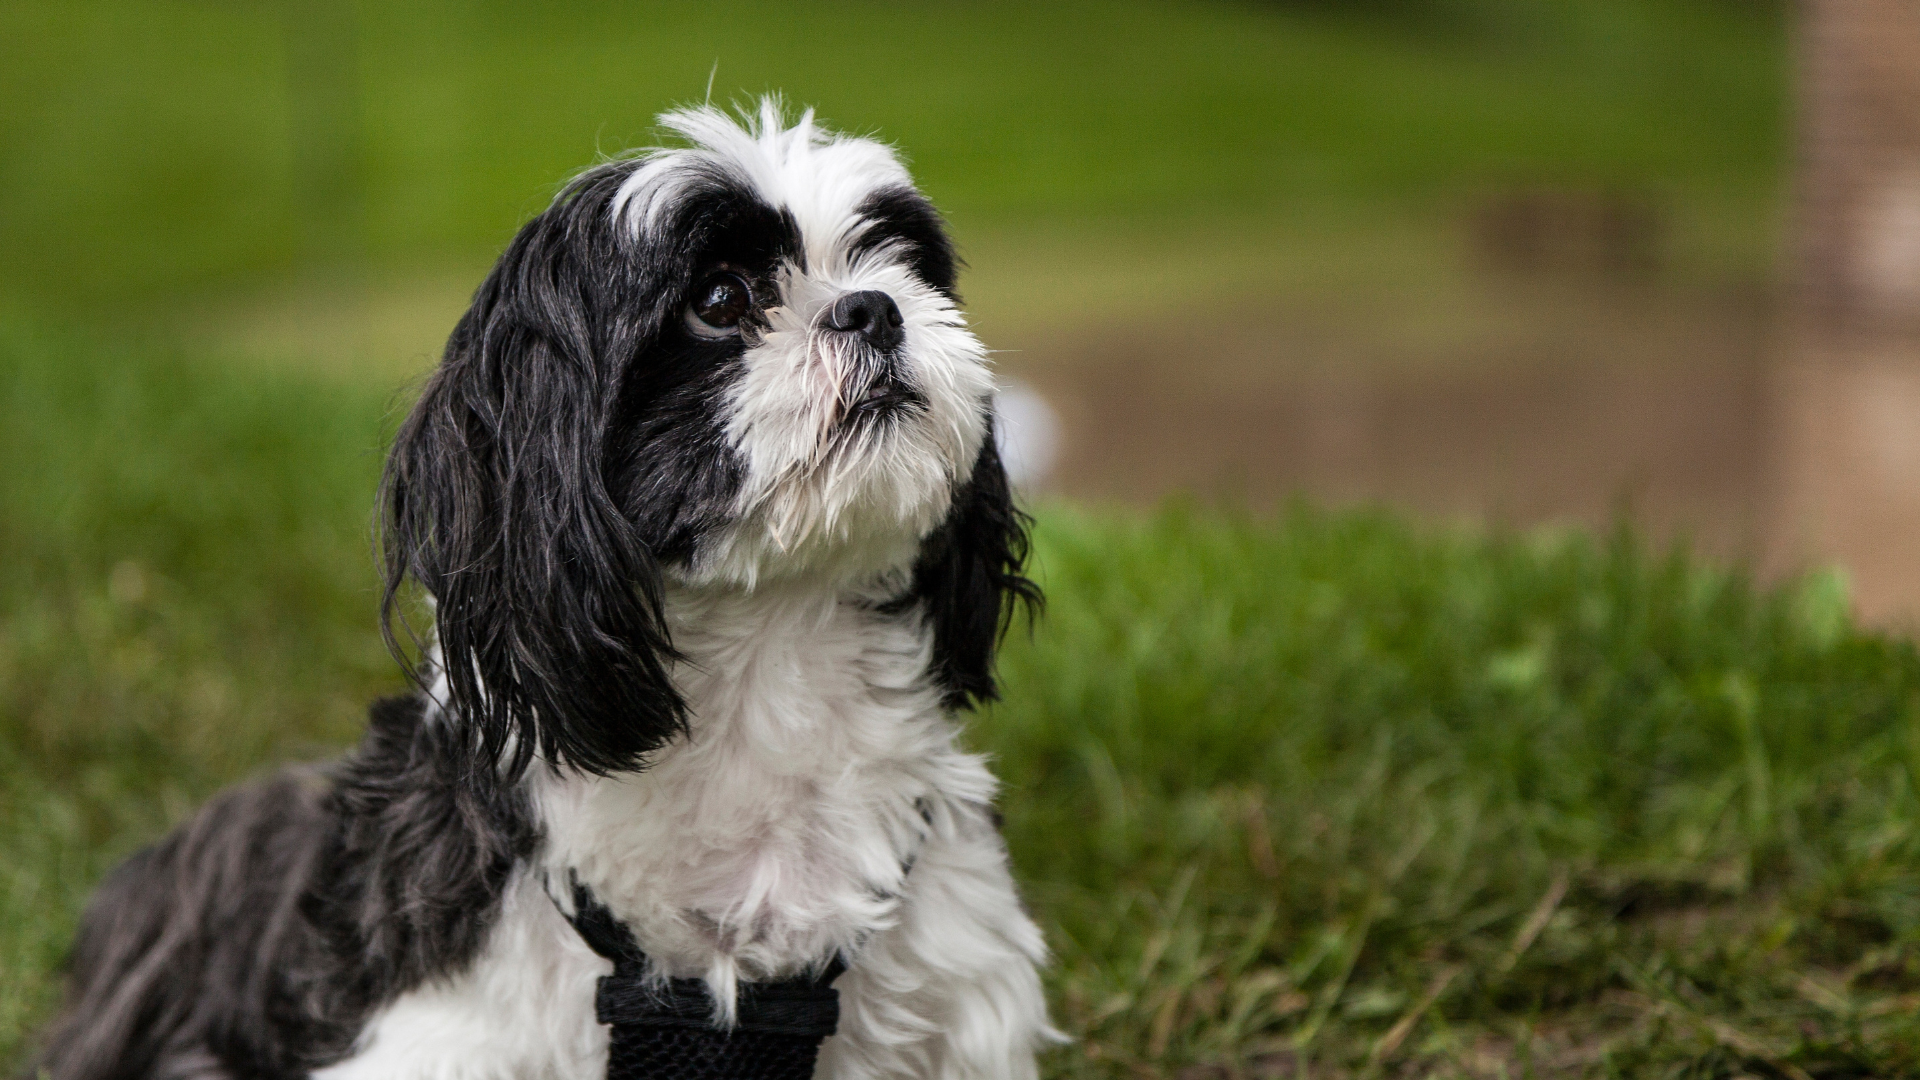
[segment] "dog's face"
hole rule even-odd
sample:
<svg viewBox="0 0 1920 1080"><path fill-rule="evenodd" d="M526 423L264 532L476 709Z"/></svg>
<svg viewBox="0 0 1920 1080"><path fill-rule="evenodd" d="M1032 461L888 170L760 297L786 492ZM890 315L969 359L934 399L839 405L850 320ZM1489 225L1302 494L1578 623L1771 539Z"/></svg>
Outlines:
<svg viewBox="0 0 1920 1080"><path fill-rule="evenodd" d="M665 120L695 147L653 153L634 167L607 169L612 195L601 215L650 283L651 335L630 362L612 426L612 494L672 572L685 579L751 586L764 579L816 575L857 578L911 565L921 540L945 518L954 490L970 477L986 434L991 380L982 349L955 304L955 259L939 218L888 148L872 141L825 136L806 118L788 129L765 107L751 130L709 110L670 114Z"/></svg>
<svg viewBox="0 0 1920 1080"><path fill-rule="evenodd" d="M451 337L446 356L396 440L384 488L389 617L395 592L413 576L437 599L436 630L453 711L476 725L479 749L517 771L537 753L551 762L601 771L629 768L685 724L659 604L665 581L718 588L857 588L922 617L934 633L935 679L955 706L992 695L991 657L1010 597L1032 593L1017 573L1025 538L991 440L990 371L956 304L954 255L940 218L887 146L823 133L807 115L788 127L771 101L743 125L710 108L669 113L663 121L691 143L587 171L514 239Z"/></svg>

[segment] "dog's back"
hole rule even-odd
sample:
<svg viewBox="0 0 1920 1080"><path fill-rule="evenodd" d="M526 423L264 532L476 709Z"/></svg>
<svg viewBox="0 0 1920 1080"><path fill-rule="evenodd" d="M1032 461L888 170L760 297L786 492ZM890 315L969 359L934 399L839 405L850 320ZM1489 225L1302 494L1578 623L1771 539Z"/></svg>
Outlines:
<svg viewBox="0 0 1920 1080"><path fill-rule="evenodd" d="M131 857L104 882L84 916L71 958L68 1001L27 1072L28 1080L196 1080L296 1077L347 1052L370 1011L408 986L461 965L480 946L508 866L530 843L510 798L464 775L444 727L424 722L418 697L376 703L365 738L352 754L328 767L292 767L222 794L167 838Z"/></svg>
<svg viewBox="0 0 1920 1080"><path fill-rule="evenodd" d="M72 955L69 1001L31 1072L62 1080L110 1080L211 1078L232 1075L221 1062L258 1056L257 1034L269 1027L268 1010L286 988L270 985L300 950L298 905L330 827L323 779L310 771L289 770L221 795L171 836L133 856L110 876L87 909Z"/></svg>

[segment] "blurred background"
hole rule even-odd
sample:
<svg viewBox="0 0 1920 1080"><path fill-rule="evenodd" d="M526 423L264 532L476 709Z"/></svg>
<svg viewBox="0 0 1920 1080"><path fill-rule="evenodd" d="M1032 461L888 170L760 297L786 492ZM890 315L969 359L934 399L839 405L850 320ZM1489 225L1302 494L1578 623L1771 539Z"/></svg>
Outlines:
<svg viewBox="0 0 1920 1080"><path fill-rule="evenodd" d="M401 687L377 628L367 522L386 438L496 253L577 169L658 138L652 118L671 105L779 92L834 125L899 145L964 249L966 304L1011 384L1004 415L1052 442L1029 461L1046 620L1002 651L1006 700L967 721L1004 782L1009 850L1058 961L1047 977L1055 1015L1080 1041L1048 1060L1060 1080L1432 1076L1920 1077L1920 650L1898 630L1920 628L1920 2L1883 0L1142 0L1110 3L519 3L490 0L0 0L0 1063L18 1059L55 1003L76 915L106 869L226 785L277 761L329 758L361 732L366 701Z"/></svg>
<svg viewBox="0 0 1920 1080"><path fill-rule="evenodd" d="M14 0L0 9L0 303L13 311L390 389L421 375L496 252L575 169L656 138L651 118L672 104L780 92L842 129L877 135L903 148L970 260L965 298L1006 373L1040 395L1058 439L1037 487L1081 499L1147 501L1178 491L1262 505L1299 491L1321 502L1383 501L1439 518L1603 524L1618 516L1773 572L1838 559L1866 615L1897 621L1920 608L1920 385L1910 331L1920 291L1920 20L1902 0L1815 0L1800 19L1780 0L1203 0L1109 3L560 4Z"/></svg>

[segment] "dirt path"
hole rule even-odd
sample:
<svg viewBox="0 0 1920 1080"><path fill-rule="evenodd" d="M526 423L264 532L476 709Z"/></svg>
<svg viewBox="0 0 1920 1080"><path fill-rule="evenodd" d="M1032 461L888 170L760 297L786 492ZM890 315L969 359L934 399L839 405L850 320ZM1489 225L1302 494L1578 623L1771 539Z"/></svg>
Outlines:
<svg viewBox="0 0 1920 1080"><path fill-rule="evenodd" d="M1519 524L1558 521L1604 524L1623 508L1661 533L1686 533L1717 554L1743 558L1761 555L1767 493L1767 373L1773 320L1768 296L1760 293L1699 293L1505 282L1479 288L1444 320L1427 312L1302 303L1263 310L1257 322L1231 327L1136 326L1035 341L1016 352L1007 366L1055 402L1066 434L1052 487L1068 495L1142 501L1183 489L1261 503L1299 492L1330 502L1384 501L1434 515L1487 517Z"/></svg>

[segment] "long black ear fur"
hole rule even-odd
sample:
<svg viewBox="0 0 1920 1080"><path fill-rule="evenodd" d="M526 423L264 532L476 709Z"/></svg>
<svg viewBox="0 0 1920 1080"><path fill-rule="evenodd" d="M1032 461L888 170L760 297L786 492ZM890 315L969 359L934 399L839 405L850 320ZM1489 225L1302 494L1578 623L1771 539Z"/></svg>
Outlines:
<svg viewBox="0 0 1920 1080"><path fill-rule="evenodd" d="M624 362L644 350L661 317L653 283L642 280L607 207L624 174L610 167L584 176L520 233L479 290L449 341L444 358L396 438L383 481L384 627L393 646L397 599L408 576L417 579L435 599L437 638L453 709L474 728L479 759L517 777L538 751L549 762L601 773L637 768L646 753L685 729L685 706L668 678L673 653L661 611L661 571L652 553L606 490L605 444Z"/></svg>
<svg viewBox="0 0 1920 1080"><path fill-rule="evenodd" d="M949 708L965 708L998 698L993 656L1018 607L1024 604L1030 617L1043 603L1039 586L1021 574L1028 552L1030 519L1014 506L1009 482L996 448L990 417L989 428L970 480L957 493L946 521L925 542L914 568L912 593L905 600L918 602L933 633L933 674Z"/></svg>

